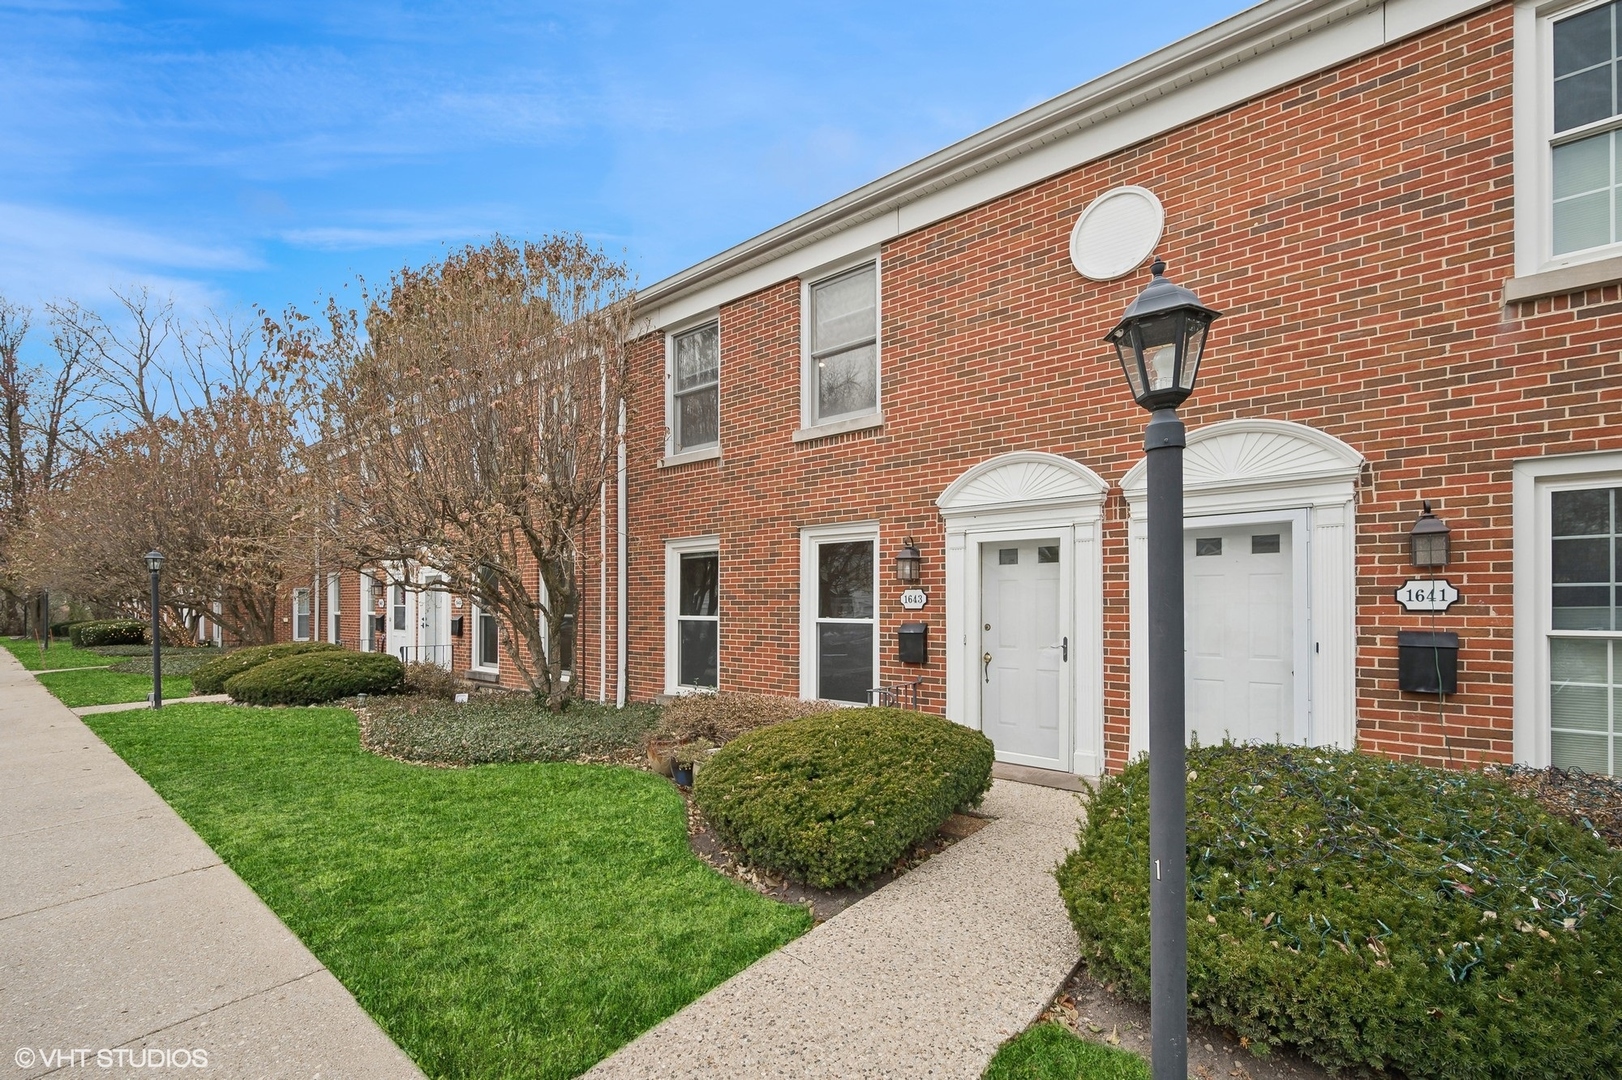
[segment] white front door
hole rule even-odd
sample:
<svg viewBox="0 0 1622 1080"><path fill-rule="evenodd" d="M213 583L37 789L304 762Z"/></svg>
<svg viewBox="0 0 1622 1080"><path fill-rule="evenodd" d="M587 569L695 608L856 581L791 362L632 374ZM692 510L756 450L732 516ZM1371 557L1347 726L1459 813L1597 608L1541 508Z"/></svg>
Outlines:
<svg viewBox="0 0 1622 1080"><path fill-rule="evenodd" d="M427 588L419 594L418 610L419 614L418 642L422 647L414 658L422 662L433 663L447 669L451 667L447 595L438 589Z"/></svg>
<svg viewBox="0 0 1622 1080"><path fill-rule="evenodd" d="M1210 526L1190 520L1185 531L1187 718L1189 733L1203 745L1218 745L1226 738L1235 742L1284 743L1301 741L1295 681L1298 606L1295 595L1292 522Z"/></svg>
<svg viewBox="0 0 1622 1080"><path fill-rule="evenodd" d="M1060 538L992 540L981 543L981 657L976 673L980 686L982 730L994 743L998 760L1044 768L1068 770L1071 766L1067 677L1069 645L1066 614L1060 610L1063 590Z"/></svg>

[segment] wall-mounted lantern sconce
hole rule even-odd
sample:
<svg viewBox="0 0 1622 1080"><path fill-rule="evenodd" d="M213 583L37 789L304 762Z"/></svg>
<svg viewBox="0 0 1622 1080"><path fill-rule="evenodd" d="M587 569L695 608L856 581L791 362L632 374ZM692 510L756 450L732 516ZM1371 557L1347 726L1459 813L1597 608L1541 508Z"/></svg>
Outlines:
<svg viewBox="0 0 1622 1080"><path fill-rule="evenodd" d="M908 535L904 540L903 546L895 557L895 568L896 580L901 584L912 585L919 583L921 572L921 555L912 538Z"/></svg>
<svg viewBox="0 0 1622 1080"><path fill-rule="evenodd" d="M1450 530L1448 526L1432 514L1430 505L1427 501L1422 504L1422 514L1410 531L1410 553L1412 565L1418 568L1435 568L1448 566L1450 556Z"/></svg>

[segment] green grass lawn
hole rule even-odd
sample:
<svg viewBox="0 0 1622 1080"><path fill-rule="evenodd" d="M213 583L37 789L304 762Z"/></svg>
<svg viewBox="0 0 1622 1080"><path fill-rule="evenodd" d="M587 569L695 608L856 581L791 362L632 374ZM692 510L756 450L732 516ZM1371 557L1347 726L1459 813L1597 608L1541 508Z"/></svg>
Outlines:
<svg viewBox="0 0 1622 1080"><path fill-rule="evenodd" d="M0 638L0 645L7 649L29 670L36 671L62 668L107 666L124 658L116 656L108 656L73 647L66 639L53 639L50 648L43 652L39 649L37 641L31 638Z"/></svg>
<svg viewBox="0 0 1622 1080"><path fill-rule="evenodd" d="M438 769L386 760L360 751L354 714L340 709L253 709L216 704L92 716L86 722L148 781L256 891L431 1077L570 1078L750 963L809 929L806 912L765 899L709 870L687 848L684 804L667 780L631 769L549 763Z"/></svg>
<svg viewBox="0 0 1622 1080"><path fill-rule="evenodd" d="M1136 1055L1083 1040L1059 1024L1045 1023L1030 1028L1002 1046L983 1075L983 1080L1151 1080L1148 1062Z"/></svg>
<svg viewBox="0 0 1622 1080"><path fill-rule="evenodd" d="M38 680L67 706L73 708L95 705L147 701L151 693L153 680L150 674L144 675L108 671L88 668L82 670L54 672L37 676ZM191 680L182 676L165 676L162 683L164 700L176 700L191 695Z"/></svg>

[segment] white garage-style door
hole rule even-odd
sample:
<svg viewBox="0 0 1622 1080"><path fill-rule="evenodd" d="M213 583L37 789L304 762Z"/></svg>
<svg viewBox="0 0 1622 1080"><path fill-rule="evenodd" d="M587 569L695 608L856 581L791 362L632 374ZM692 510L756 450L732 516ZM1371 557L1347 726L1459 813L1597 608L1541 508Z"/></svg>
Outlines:
<svg viewBox="0 0 1622 1080"><path fill-rule="evenodd" d="M998 760L1051 769L1067 769L1070 763L1066 669L1069 659L1069 643L1060 608L1062 594L1062 542L1058 537L996 541L981 544L982 620L980 678L982 730L994 743Z"/></svg>
<svg viewBox="0 0 1622 1080"><path fill-rule="evenodd" d="M1298 742L1295 684L1297 623L1306 616L1296 602L1292 525L1291 521L1205 527L1191 522L1185 534L1187 719L1190 736L1206 746L1223 742Z"/></svg>

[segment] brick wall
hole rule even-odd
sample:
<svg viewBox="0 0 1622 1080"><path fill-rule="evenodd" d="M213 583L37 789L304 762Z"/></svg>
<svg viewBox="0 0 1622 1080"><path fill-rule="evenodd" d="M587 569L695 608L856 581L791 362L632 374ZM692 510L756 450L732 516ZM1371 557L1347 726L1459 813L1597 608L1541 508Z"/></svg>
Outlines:
<svg viewBox="0 0 1622 1080"><path fill-rule="evenodd" d="M818 524L878 520L883 580L904 533L916 537L925 555L923 588L944 598L944 533L933 501L964 469L1001 452L1037 449L1076 458L1111 482L1103 532L1107 760L1119 767L1127 748L1128 605L1126 507L1117 483L1141 455L1142 412L1127 399L1117 367L1099 342L1147 277L1102 284L1083 280L1068 263L1067 238L1077 216L1099 193L1128 182L1153 189L1168 210L1162 251L1172 278L1221 311L1196 394L1180 411L1190 428L1236 417L1294 420L1340 437L1368 458L1357 501L1357 705L1362 746L1447 765L1511 757L1511 463L1524 456L1622 447L1622 365L1616 352L1622 302L1616 287L1504 309L1498 296L1512 269L1511 9L1506 3L894 240L883 247L883 430L793 444L800 408L799 281L782 281L721 309L721 459L663 470L663 342L656 334L636 343L643 380L630 443L630 690L640 700L664 690L664 540L716 532L721 538L721 688L798 692L799 529ZM1456 558L1447 575L1465 596L1438 624L1461 633L1461 693L1444 704L1395 689L1395 631L1429 628L1429 617L1401 612L1390 595L1409 575L1405 537L1425 497L1454 528ZM892 661L894 628L906 615L887 586L879 615L885 683L912 676ZM924 682L928 707L941 709L945 670L936 646ZM944 615L931 599L932 645L940 640Z"/></svg>

